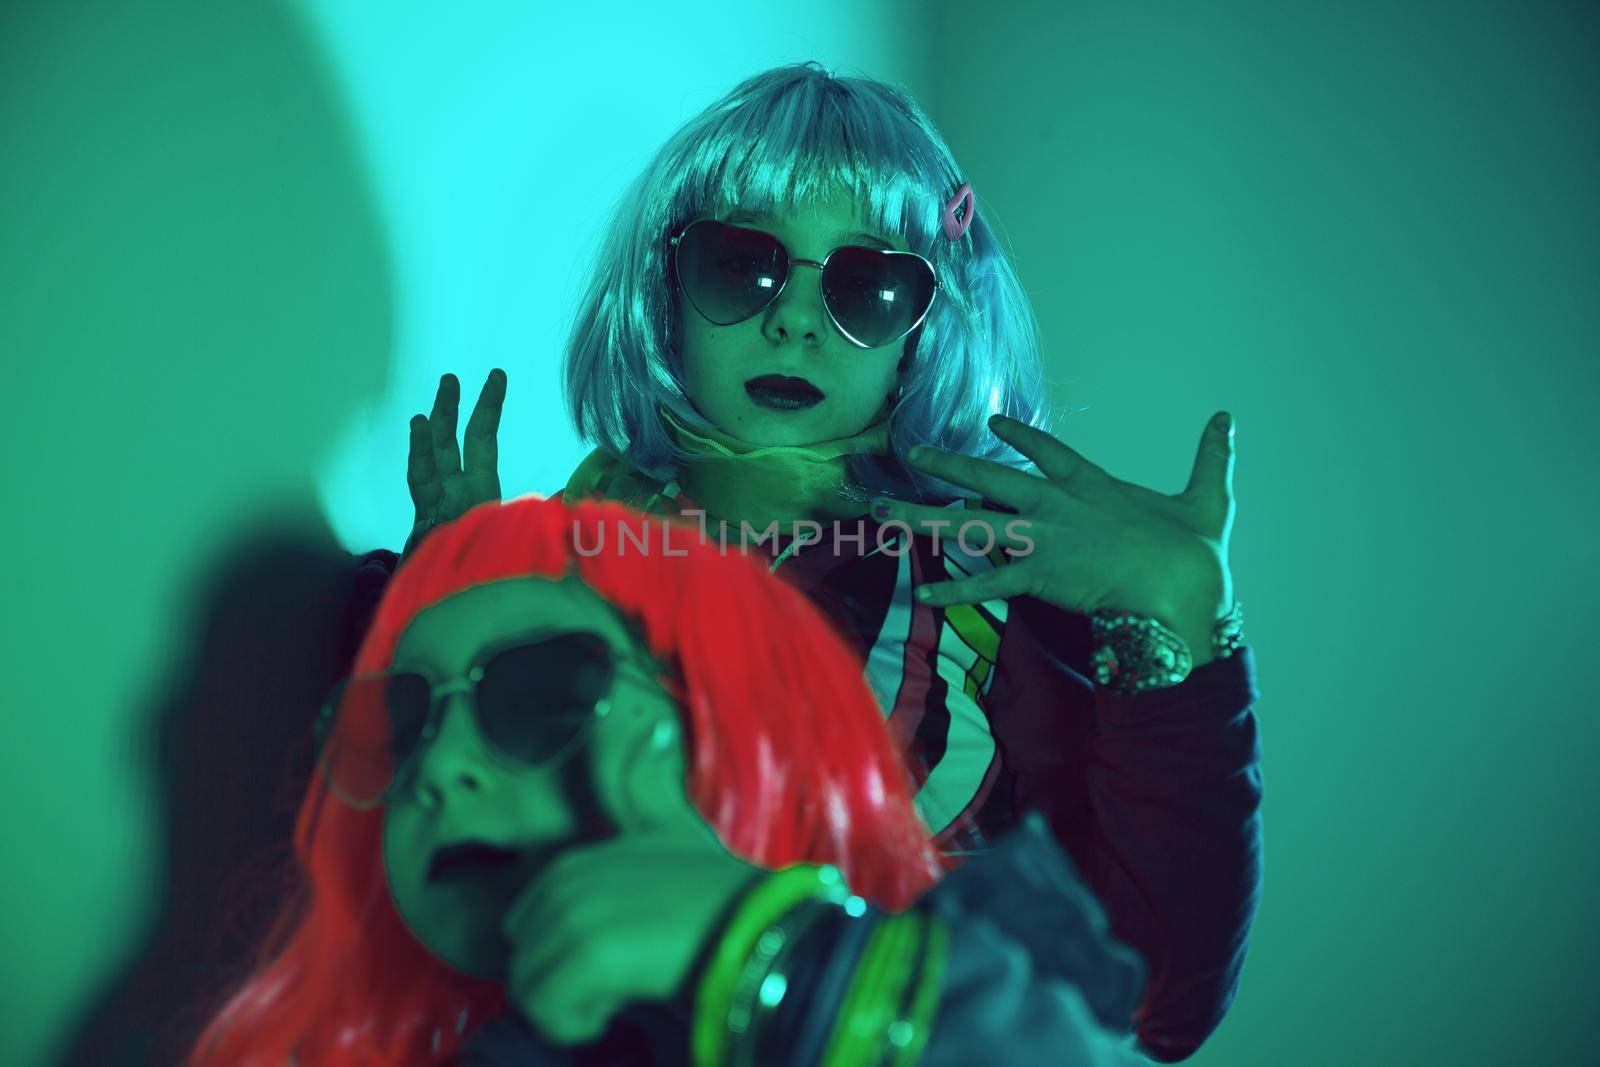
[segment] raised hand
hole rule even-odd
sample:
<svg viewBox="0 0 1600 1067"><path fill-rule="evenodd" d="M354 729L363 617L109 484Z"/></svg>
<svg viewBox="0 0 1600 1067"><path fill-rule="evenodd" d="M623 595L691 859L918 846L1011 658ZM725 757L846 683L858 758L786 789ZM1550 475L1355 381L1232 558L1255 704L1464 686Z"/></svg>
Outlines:
<svg viewBox="0 0 1600 1067"><path fill-rule="evenodd" d="M456 435L461 384L453 374L442 375L430 416L416 415L411 419L407 480L416 516L404 553L409 555L433 526L455 519L477 504L501 498L497 466L497 434L507 383L506 373L498 368L490 371L466 428L462 447L458 447Z"/></svg>
<svg viewBox="0 0 1600 1067"><path fill-rule="evenodd" d="M963 604L1027 594L1076 612L1115 608L1152 616L1188 642L1196 667L1210 660L1212 628L1233 603L1227 551L1235 509L1232 488L1234 449L1232 418L1226 412L1215 415L1206 425L1186 490L1166 495L1115 478L1048 433L1003 416L991 417L990 429L1037 465L1037 475L991 461L920 446L907 457L916 467L1016 510L1018 514L968 510L959 513L963 522L985 521L1012 558L1008 564L970 577L919 587L918 598L932 605ZM951 510L880 499L874 502L874 516L902 520L920 532L925 522L951 524Z"/></svg>

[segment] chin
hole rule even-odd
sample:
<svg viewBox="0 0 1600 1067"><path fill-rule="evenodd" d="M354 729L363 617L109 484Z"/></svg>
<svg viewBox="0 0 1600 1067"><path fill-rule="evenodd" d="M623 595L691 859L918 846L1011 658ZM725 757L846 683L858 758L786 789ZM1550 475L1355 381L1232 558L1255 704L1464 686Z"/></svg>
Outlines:
<svg viewBox="0 0 1600 1067"><path fill-rule="evenodd" d="M477 901L469 902L442 901L446 909L428 916L422 929L413 929L413 933L430 954L456 971L469 976L502 981L508 970L511 946L500 930L501 911L474 907ZM434 908L441 908L438 900L431 903Z"/></svg>
<svg viewBox="0 0 1600 1067"><path fill-rule="evenodd" d="M796 426L753 425L744 433L733 435L752 444L763 446L797 446L813 444L829 439L815 432Z"/></svg>
<svg viewBox="0 0 1600 1067"><path fill-rule="evenodd" d="M749 443L764 446L804 446L818 444L844 435L825 429L808 428L797 425L783 425L775 426L765 425L751 430L749 435L737 435Z"/></svg>
<svg viewBox="0 0 1600 1067"><path fill-rule="evenodd" d="M841 424L837 411L827 410L829 402L825 401L814 408L800 412L777 412L755 405L750 405L737 413L739 421L733 429L718 423L725 433L752 444L767 446L800 446L820 443L852 436L870 426L871 419L858 425Z"/></svg>
<svg viewBox="0 0 1600 1067"><path fill-rule="evenodd" d="M711 409L702 408L701 412L720 432L747 442L761 444L791 444L802 438L808 437L817 428L810 412L779 413L748 402L742 402Z"/></svg>

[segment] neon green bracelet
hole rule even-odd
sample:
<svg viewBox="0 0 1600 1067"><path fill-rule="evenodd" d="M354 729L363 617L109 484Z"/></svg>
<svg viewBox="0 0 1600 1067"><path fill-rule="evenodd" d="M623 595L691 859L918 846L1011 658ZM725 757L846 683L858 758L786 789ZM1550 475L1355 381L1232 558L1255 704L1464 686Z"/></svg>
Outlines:
<svg viewBox="0 0 1600 1067"><path fill-rule="evenodd" d="M892 1050L891 1067L914 1067L920 1058L930 1035L942 988L943 975L949 952L949 927L941 917L929 916L922 968L915 984L909 1009L902 1018L890 1026L888 1037Z"/></svg>
<svg viewBox="0 0 1600 1067"><path fill-rule="evenodd" d="M834 867L796 866L772 873L758 882L736 906L704 970L697 989L691 1040L692 1059L696 1067L722 1067L729 1037L727 1025L732 999L744 966L763 934L795 906L810 899L841 901L849 894L839 873Z"/></svg>
<svg viewBox="0 0 1600 1067"><path fill-rule="evenodd" d="M899 1006L900 997L911 975L914 947L922 934L923 918L918 912L908 912L882 920L866 947L841 1004L836 1022L821 1061L822 1067L867 1067L880 1061L885 1051L888 1031Z"/></svg>

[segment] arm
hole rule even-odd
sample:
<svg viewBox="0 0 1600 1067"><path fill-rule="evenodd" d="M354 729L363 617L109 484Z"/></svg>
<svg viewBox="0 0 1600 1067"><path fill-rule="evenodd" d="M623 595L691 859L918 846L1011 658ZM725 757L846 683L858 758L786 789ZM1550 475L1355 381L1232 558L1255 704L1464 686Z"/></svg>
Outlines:
<svg viewBox="0 0 1600 1067"><path fill-rule="evenodd" d="M1039 972L1023 945L1001 933L989 919L976 918L952 927L952 943L938 1015L919 1067L961 1067L984 1062L1058 1064L1079 1067L1134 1067L1147 1061L1132 1050L1125 1036L1097 1019L1079 987Z"/></svg>
<svg viewBox="0 0 1600 1067"><path fill-rule="evenodd" d="M1111 918L1113 933L1145 956L1152 979L1135 1017L1141 1044L1153 1058L1170 1062L1190 1055L1220 1023L1237 987L1261 884L1261 783L1256 725L1249 706L1257 698L1249 649L1198 668L1180 685L1124 697L1096 688L1088 681L1088 620L1031 599L1018 599L1002 651L997 714L1026 753L1017 766L1017 804L1043 809L1058 837L1076 857Z"/></svg>
<svg viewBox="0 0 1600 1067"><path fill-rule="evenodd" d="M923 1067L993 1062L1064 1065L1068 1067L1121 1067L1146 1062L1134 1052L1126 1024L1143 984L1144 969L1134 953L1110 939L1102 910L1040 818L1033 816L989 853L970 860L903 915L891 916L870 908L857 919L836 908L804 928L792 956L780 956L771 973L785 975L783 998L770 1020L759 1016L750 1036L756 1062L811 1064L849 1032L844 1043L862 1050L899 1032L899 1046L908 1057L920 1047ZM909 986L890 978L879 987L888 997L858 996L857 982L895 971L894 962L912 962ZM893 923L921 933L874 958L879 936ZM875 1002L898 1010L874 1012Z"/></svg>
<svg viewBox="0 0 1600 1067"><path fill-rule="evenodd" d="M1186 489L1167 495L1116 478L1040 428L997 416L989 421L996 435L1036 465L1035 475L997 463L938 450L912 450L910 462L937 477L971 489L1016 514L990 512L991 528L1004 531L1009 565L918 590L923 603L947 605L1008 598L1015 616L1035 607L1035 634L1049 633L1050 647L1037 650L1038 667L1012 672L1028 680L990 711L1007 762L1016 776L1018 807L1031 803L1046 809L1056 833L1081 862L1112 916L1115 931L1147 956L1153 981L1137 1016L1140 1038L1152 1055L1171 1061L1189 1055L1219 1022L1236 985L1259 885L1259 778L1248 651L1208 664L1206 640L1234 602L1227 554L1233 519L1234 426L1230 414L1218 412L1203 431ZM1199 668L1178 685L1123 698L1096 691L1089 681L1088 615L1104 608L1159 620L1188 644ZM911 522L928 510L923 507L890 503L886 513ZM1016 621L1009 617L1003 644L1018 646ZM1018 649L1001 649L999 670ZM1063 656L1059 639L1080 646Z"/></svg>
<svg viewBox="0 0 1600 1067"><path fill-rule="evenodd" d="M1040 818L1032 814L989 853L968 862L929 895L931 903L950 925L952 942L937 1016L922 1067L1002 1061L1116 1067L1146 1062L1132 1050L1127 1021L1145 985L1145 969L1136 954L1110 937L1102 908Z"/></svg>
<svg viewBox="0 0 1600 1067"><path fill-rule="evenodd" d="M379 549L364 554L358 558L352 585L346 621L343 662L347 665L352 661L370 625L388 583L402 558L391 550Z"/></svg>
<svg viewBox="0 0 1600 1067"><path fill-rule="evenodd" d="M386 549L376 549L358 556L352 588L347 623L346 663L352 658L372 621L385 589L396 570L421 544L427 535L440 524L451 520L447 518L431 520L419 520L414 527L402 554Z"/></svg>
<svg viewBox="0 0 1600 1067"><path fill-rule="evenodd" d="M1255 696L1251 652L1246 649L1201 668L1177 686L1124 698L1096 691L1098 730L1088 768L1089 791L1102 841L1096 879L1103 896L1120 900L1119 928L1131 942L1160 947L1149 956L1156 976L1138 1016L1140 1039L1153 1057L1168 1062L1189 1056L1219 1023L1236 992L1259 895L1261 875L1261 781L1256 726L1249 707Z"/></svg>

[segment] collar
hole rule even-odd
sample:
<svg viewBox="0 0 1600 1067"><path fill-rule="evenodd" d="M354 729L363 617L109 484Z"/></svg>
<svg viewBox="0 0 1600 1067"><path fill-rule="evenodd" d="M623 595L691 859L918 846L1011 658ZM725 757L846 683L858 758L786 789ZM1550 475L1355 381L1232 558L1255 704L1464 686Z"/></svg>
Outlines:
<svg viewBox="0 0 1600 1067"><path fill-rule="evenodd" d="M664 405L660 410L664 427L677 445L692 454L679 477L687 495L717 519L749 522L759 528L774 520L784 523L797 519L834 520L860 516L868 509L853 489L846 462L849 455L890 453L889 422L886 416L853 436L799 446L753 444L715 429L691 431Z"/></svg>

